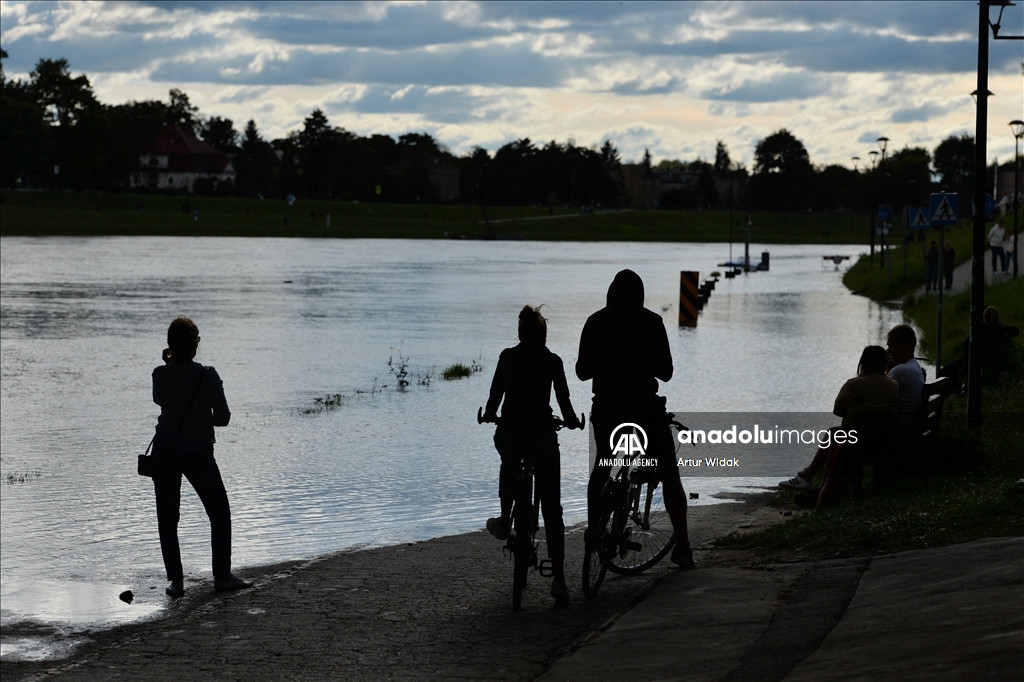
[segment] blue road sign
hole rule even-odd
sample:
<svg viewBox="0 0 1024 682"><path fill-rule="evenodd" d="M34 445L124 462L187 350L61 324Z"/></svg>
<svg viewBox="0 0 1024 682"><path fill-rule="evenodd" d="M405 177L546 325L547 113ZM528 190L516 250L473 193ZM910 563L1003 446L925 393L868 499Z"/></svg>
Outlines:
<svg viewBox="0 0 1024 682"><path fill-rule="evenodd" d="M910 208L910 228L916 230L927 229L931 228L931 224L928 213L928 208L923 207L919 208Z"/></svg>
<svg viewBox="0 0 1024 682"><path fill-rule="evenodd" d="M985 196L985 218L991 218L994 212L995 204L993 197L987 194ZM976 208L974 200L972 198L971 205L971 212L973 216L976 212Z"/></svg>
<svg viewBox="0 0 1024 682"><path fill-rule="evenodd" d="M929 214L929 218L930 224L934 227L946 225L956 225L958 221L959 207L959 198L957 194L953 193L936 193L930 195Z"/></svg>
<svg viewBox="0 0 1024 682"><path fill-rule="evenodd" d="M887 205L880 205L878 208L878 214L880 221L885 222L889 222L891 219L891 206Z"/></svg>

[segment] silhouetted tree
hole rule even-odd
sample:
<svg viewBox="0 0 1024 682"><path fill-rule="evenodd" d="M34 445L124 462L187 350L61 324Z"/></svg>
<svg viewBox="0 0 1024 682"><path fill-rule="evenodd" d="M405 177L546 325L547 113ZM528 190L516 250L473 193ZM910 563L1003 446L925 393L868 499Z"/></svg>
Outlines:
<svg viewBox="0 0 1024 682"><path fill-rule="evenodd" d="M724 142L718 140L716 144L716 153L714 165L715 173L721 177L726 177L731 170L732 164L727 148Z"/></svg>
<svg viewBox="0 0 1024 682"><path fill-rule="evenodd" d="M22 186L33 186L42 183L43 170L50 156L47 126L44 121L44 110L31 91L29 83L19 80L9 81L2 73L2 60L9 55L0 48L0 184L11 187L20 178Z"/></svg>
<svg viewBox="0 0 1024 682"><path fill-rule="evenodd" d="M259 194L265 197L271 196L275 169L280 163L271 145L262 139L258 131L255 121L250 119L241 138L240 149L235 158L236 178L236 189L244 196L255 196Z"/></svg>
<svg viewBox="0 0 1024 682"><path fill-rule="evenodd" d="M794 209L809 207L812 201L810 186L814 174L806 149L802 143L786 129L781 129L758 143L755 149L754 175L751 179L749 192L751 201L755 206L770 209Z"/></svg>
<svg viewBox="0 0 1024 682"><path fill-rule="evenodd" d="M940 186L946 191L959 193L960 197L961 215L967 215L970 210L970 201L974 193L973 183L975 156L975 144L974 137L968 134L958 135L953 135L946 138L935 148L933 156L933 165L935 170L940 176Z"/></svg>
<svg viewBox="0 0 1024 682"><path fill-rule="evenodd" d="M200 124L197 106L192 105L186 93L175 88L169 91L169 97L170 103L168 107L166 124L176 124L195 134L199 133Z"/></svg>
<svg viewBox="0 0 1024 682"><path fill-rule="evenodd" d="M609 167L616 166L621 164L621 159L617 149L610 140L605 140L600 150L602 162Z"/></svg>
<svg viewBox="0 0 1024 682"><path fill-rule="evenodd" d="M202 123L201 127L202 139L224 153L231 155L235 154L239 151L238 142L239 135L233 126L233 120L214 116Z"/></svg>

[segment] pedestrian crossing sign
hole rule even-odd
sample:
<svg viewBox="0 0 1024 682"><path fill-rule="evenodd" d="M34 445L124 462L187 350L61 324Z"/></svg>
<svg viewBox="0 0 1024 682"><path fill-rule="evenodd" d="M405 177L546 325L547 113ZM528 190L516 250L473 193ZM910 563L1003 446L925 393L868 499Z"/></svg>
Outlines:
<svg viewBox="0 0 1024 682"><path fill-rule="evenodd" d="M910 228L917 230L927 229L931 228L931 223L928 216L928 208L910 208Z"/></svg>
<svg viewBox="0 0 1024 682"><path fill-rule="evenodd" d="M934 227L949 225L956 225L958 221L959 206L958 195L954 193L936 193L930 195L929 216L930 224Z"/></svg>

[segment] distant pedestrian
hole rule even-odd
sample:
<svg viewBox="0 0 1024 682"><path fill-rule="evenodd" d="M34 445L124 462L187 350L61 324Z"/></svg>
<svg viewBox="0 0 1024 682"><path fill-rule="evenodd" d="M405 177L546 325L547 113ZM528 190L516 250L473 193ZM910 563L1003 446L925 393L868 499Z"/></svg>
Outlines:
<svg viewBox="0 0 1024 682"><path fill-rule="evenodd" d="M1015 277L1018 271L1017 262L1017 254L1016 249L1017 235L1015 230L1011 229L1010 234L1004 241L1004 258L1003 273L1008 274L1011 262L1012 262Z"/></svg>
<svg viewBox="0 0 1024 682"><path fill-rule="evenodd" d="M931 240L926 256L926 267L927 273L926 292L930 292L933 289L938 290L939 251L936 241Z"/></svg>
<svg viewBox="0 0 1024 682"><path fill-rule="evenodd" d="M950 241L946 241L944 250L943 261L945 280L945 290L951 290L953 281L953 275L955 267L956 252Z"/></svg>
<svg viewBox="0 0 1024 682"><path fill-rule="evenodd" d="M188 318L181 316L172 321L167 334L168 347L162 353L164 364L153 370L153 399L161 408L152 451L160 463L160 470L153 478L156 497L159 537L169 586L164 591L175 599L184 595L183 574L177 528L179 519L181 478L185 476L201 499L211 524L214 586L217 591L232 591L252 586L231 574L231 521L227 495L213 452L214 426L226 426L231 418L219 375L213 367L206 367L194 361L200 339L197 326Z"/></svg>
<svg viewBox="0 0 1024 682"><path fill-rule="evenodd" d="M996 274L1005 269L1005 257L1004 244L1005 230L1003 226L1003 221L1001 218L988 233L989 244L992 255L992 264L993 274Z"/></svg>

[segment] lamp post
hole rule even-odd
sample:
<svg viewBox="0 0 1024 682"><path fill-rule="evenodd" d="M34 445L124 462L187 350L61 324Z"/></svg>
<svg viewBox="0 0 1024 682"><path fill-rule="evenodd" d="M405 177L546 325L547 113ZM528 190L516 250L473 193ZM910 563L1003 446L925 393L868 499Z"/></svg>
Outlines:
<svg viewBox="0 0 1024 682"><path fill-rule="evenodd" d="M987 131L988 99L988 93L989 47L988 41L990 0L979 0L978 35L977 84L975 91L976 110L975 131L974 214L972 218L972 275L970 311L970 339L977 340L980 336L984 303L985 274L984 267L986 218L984 208L984 201L986 186ZM981 434L982 425L981 356L980 343L970 342L968 351L967 422L977 435Z"/></svg>
<svg viewBox="0 0 1024 682"><path fill-rule="evenodd" d="M1019 145L1021 138L1024 137L1024 121L1018 120L1014 120L1009 124L1015 138L1014 189L1013 203L1014 219L1014 241L1013 264L1013 275L1015 279L1018 275L1018 260L1020 248L1020 239L1018 221L1019 203L1019 199L1021 192L1019 174L1020 176L1019 160L1020 156Z"/></svg>
<svg viewBox="0 0 1024 682"><path fill-rule="evenodd" d="M871 194L871 202L869 206L870 226L870 233L869 240L870 246L869 259L869 263L872 267L875 248L875 221L876 209L875 205L876 199L876 187L875 166L879 151L872 150L868 152L871 161L871 185L872 189Z"/></svg>
<svg viewBox="0 0 1024 682"><path fill-rule="evenodd" d="M887 229L885 221L880 220L881 231L880 254L880 263L884 268L886 252L888 244L887 235ZM881 160L879 164L879 172L884 174L884 166L886 155L886 151L889 138L883 136L877 139L877 143L881 151ZM884 182L881 200L884 200ZM891 271L890 273L890 281L891 279Z"/></svg>

